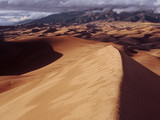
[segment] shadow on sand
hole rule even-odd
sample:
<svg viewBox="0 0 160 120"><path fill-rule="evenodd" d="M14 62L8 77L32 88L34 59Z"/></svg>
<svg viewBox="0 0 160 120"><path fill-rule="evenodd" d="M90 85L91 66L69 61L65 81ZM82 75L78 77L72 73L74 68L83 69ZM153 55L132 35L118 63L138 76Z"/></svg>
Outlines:
<svg viewBox="0 0 160 120"><path fill-rule="evenodd" d="M15 75L19 75L35 70L45 66L55 61L61 57L63 55L59 53L53 50L53 49L50 45L50 44L42 40L32 40L32 41L14 42L1 42L0 45L0 76Z"/></svg>
<svg viewBox="0 0 160 120"><path fill-rule="evenodd" d="M120 103L120 108L119 112L120 116L119 120L160 120L160 77L141 65L123 53L121 51L121 54L123 62L124 76L123 81L121 86Z"/></svg>

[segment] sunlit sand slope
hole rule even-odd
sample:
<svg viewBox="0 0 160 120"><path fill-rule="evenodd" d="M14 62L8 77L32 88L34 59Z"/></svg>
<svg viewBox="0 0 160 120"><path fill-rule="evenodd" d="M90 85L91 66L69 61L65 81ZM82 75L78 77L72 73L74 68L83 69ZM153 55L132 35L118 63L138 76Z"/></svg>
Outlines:
<svg viewBox="0 0 160 120"><path fill-rule="evenodd" d="M0 94L0 120L116 120L118 116L119 91L122 80L123 73L121 57L118 50L111 46L107 46L91 53L83 58L64 66L63 69L59 69L49 73L42 77L29 83L6 92Z"/></svg>
<svg viewBox="0 0 160 120"><path fill-rule="evenodd" d="M25 83L28 82L35 80L40 79L48 73L51 72L55 71L60 68L62 68L68 64L72 63L87 56L92 53L92 52L104 47L105 45L100 43L89 41L73 37L67 36L63 36L65 37L55 37L38 38L36 37L32 39L23 40L11 42L7 42L4 44L0 45L1 50L0 53L1 53L0 60L0 93L9 90Z"/></svg>

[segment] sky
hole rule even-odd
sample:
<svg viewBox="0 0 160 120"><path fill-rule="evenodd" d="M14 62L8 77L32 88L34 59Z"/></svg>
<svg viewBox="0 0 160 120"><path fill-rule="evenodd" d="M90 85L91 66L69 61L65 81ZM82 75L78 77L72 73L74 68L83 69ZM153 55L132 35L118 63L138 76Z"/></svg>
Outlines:
<svg viewBox="0 0 160 120"><path fill-rule="evenodd" d="M31 19L35 19L47 16L51 14L67 11L77 10L82 9L98 7L105 7L118 6L118 8L115 8L115 11L119 12L124 11L132 11L143 8L151 9L155 9L156 12L160 12L160 0L0 0L0 25L5 25L10 24L24 20Z"/></svg>

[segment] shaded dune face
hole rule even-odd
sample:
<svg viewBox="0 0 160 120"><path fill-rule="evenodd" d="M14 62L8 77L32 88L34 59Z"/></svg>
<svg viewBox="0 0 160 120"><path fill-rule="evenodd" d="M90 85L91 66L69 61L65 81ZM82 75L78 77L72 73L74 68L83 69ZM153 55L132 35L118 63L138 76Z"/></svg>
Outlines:
<svg viewBox="0 0 160 120"><path fill-rule="evenodd" d="M13 42L5 42L1 44L0 45L0 74L1 76L12 75L19 75L35 70L45 66L55 61L61 57L63 55L59 53L53 50L53 49L50 45L50 44L42 40L33 40L31 41Z"/></svg>
<svg viewBox="0 0 160 120"><path fill-rule="evenodd" d="M120 120L160 120L160 93L159 95L160 89L160 77L146 68L141 65L123 53L121 51L121 53L123 64L124 75L122 84L121 85L120 104L120 112L119 110L120 116Z"/></svg>

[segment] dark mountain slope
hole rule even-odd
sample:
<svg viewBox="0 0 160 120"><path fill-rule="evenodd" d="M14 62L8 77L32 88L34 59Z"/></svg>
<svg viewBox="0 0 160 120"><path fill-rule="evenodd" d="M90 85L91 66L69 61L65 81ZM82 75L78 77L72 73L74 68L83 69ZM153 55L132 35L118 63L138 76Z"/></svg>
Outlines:
<svg viewBox="0 0 160 120"><path fill-rule="evenodd" d="M75 24L79 24L86 23L98 20L105 20L109 22L114 21L121 21L136 22L140 21L144 22L148 22L159 23L160 21L160 14L156 13L155 13L151 10L142 11L130 12L123 12L119 14L116 12L112 10L107 10L105 11L101 10L97 11L91 10L87 10L83 11L78 11L63 13L58 14L54 14L44 18L38 19L29 23L30 24L39 23L37 24L49 23L65 25L69 25L75 23Z"/></svg>

